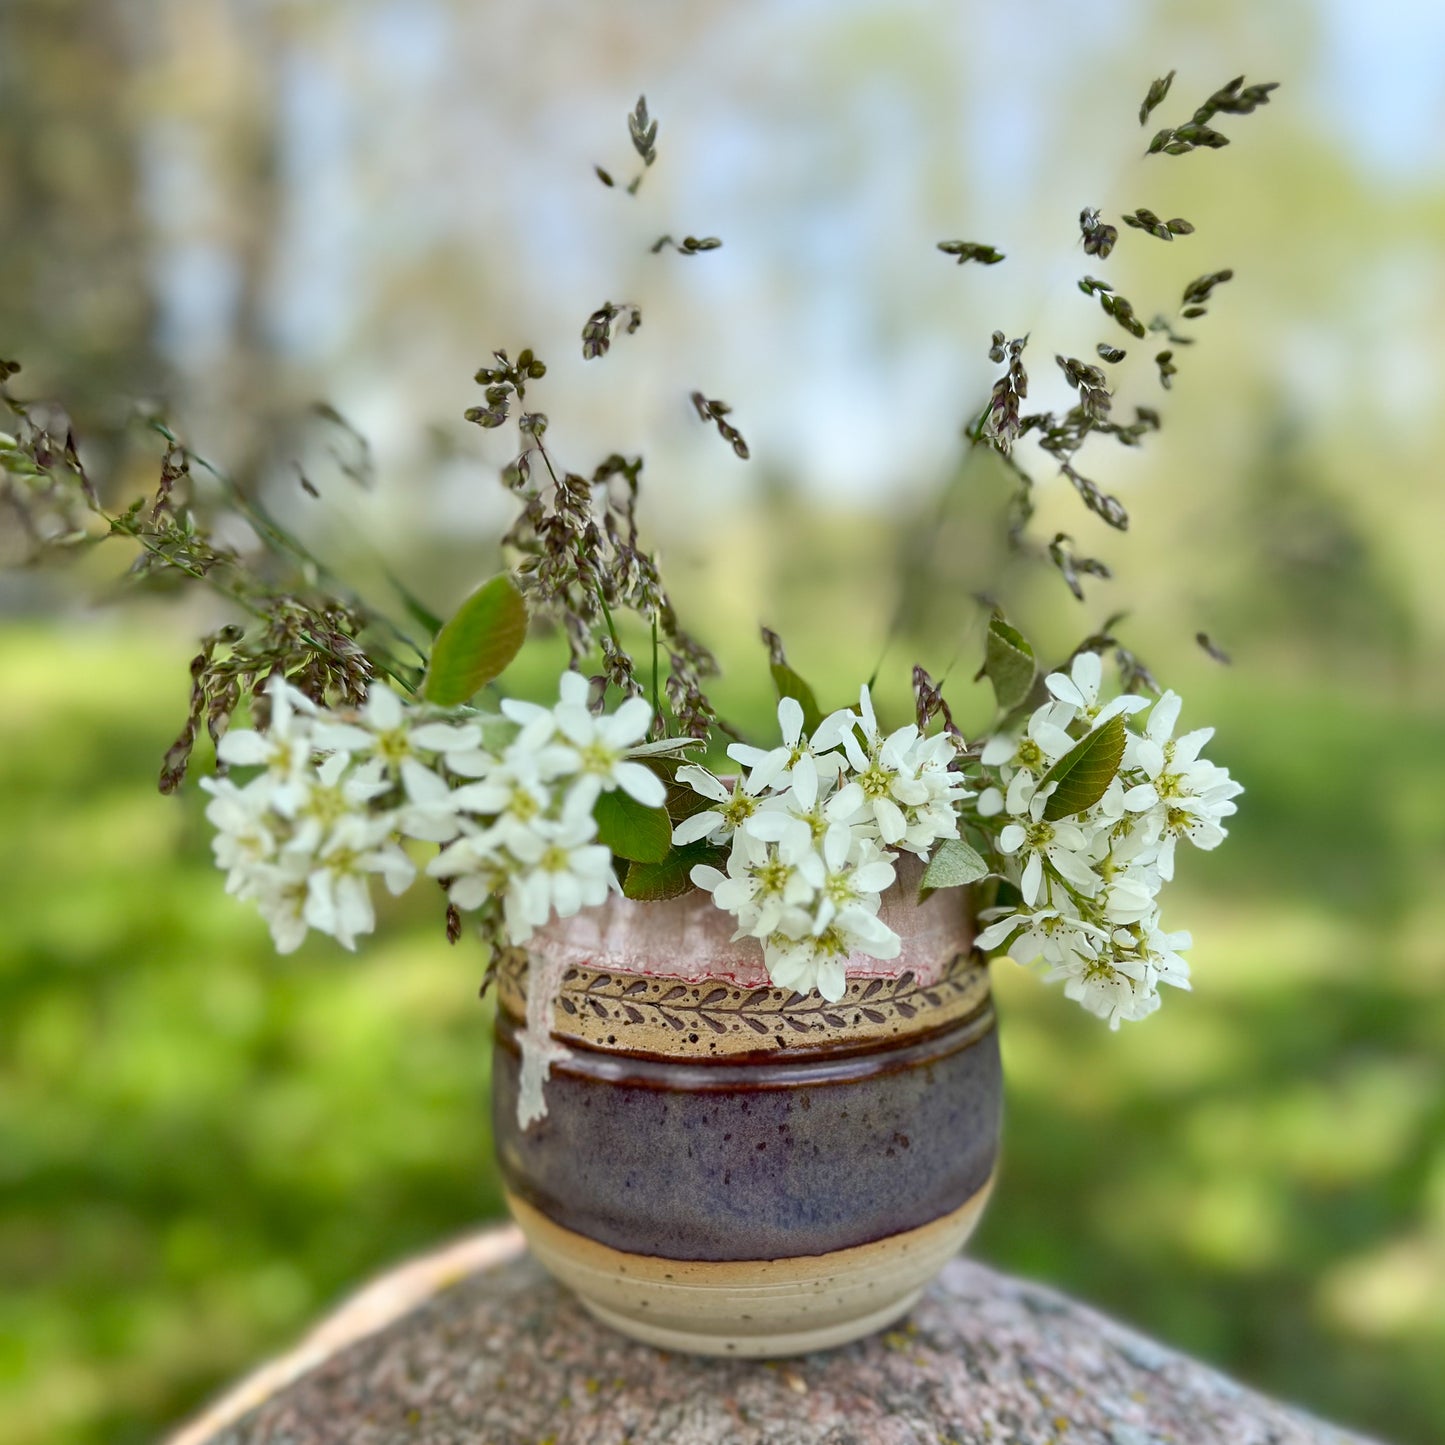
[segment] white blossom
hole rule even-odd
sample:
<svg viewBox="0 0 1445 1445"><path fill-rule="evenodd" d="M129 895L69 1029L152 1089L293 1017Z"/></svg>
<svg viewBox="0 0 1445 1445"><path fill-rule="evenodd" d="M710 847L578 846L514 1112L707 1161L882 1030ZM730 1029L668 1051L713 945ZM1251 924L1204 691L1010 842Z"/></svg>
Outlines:
<svg viewBox="0 0 1445 1445"><path fill-rule="evenodd" d="M1018 857L1022 871L1019 886L1025 903L1033 907L1045 889L1046 875L1050 870L1086 896L1098 892L1099 878L1087 858L1091 835L1081 826L1066 819L1051 821L1043 817L1048 796L1042 791L1025 793L1020 800L1023 807L1011 811L1018 820L1007 824L999 834L998 847L1001 854Z"/></svg>
<svg viewBox="0 0 1445 1445"><path fill-rule="evenodd" d="M804 774L805 787L802 795L793 788L764 797L759 806L744 823L744 829L752 837L771 842L792 839L796 849L809 849L819 844L834 822L827 813L831 794L827 790L809 794L806 784L808 777ZM830 789L835 780L824 783L824 789Z"/></svg>
<svg viewBox="0 0 1445 1445"><path fill-rule="evenodd" d="M465 783L453 791L453 804L459 812L492 819L505 837L523 837L555 808L555 783L566 781L566 751L551 746L552 718L545 713L528 721L476 781Z"/></svg>
<svg viewBox="0 0 1445 1445"><path fill-rule="evenodd" d="M1151 982L1164 983L1187 991L1191 989L1189 965L1179 954L1193 943L1189 931L1164 932L1159 926L1156 914L1142 930L1143 936L1138 949L1139 955L1148 968Z"/></svg>
<svg viewBox="0 0 1445 1445"><path fill-rule="evenodd" d="M1136 698L1101 703L1099 659L1092 653L1076 657L1068 674L1052 673L1045 680L1054 701L1035 711L1022 737L990 739L980 760L997 781L982 790L975 808L980 823L997 829L995 848L1005 876L1020 892L1021 906L996 910L976 941L985 950L1004 947L1016 961L1041 967L1046 979L1064 982L1066 995L1117 1028L1121 1022L1145 1017L1160 1007L1159 985L1189 989L1189 967L1181 955L1191 940L1187 932L1166 932L1160 922L1159 894L1173 874L1178 837L1208 849L1225 836L1220 820L1233 813L1240 789L1227 772L1199 756L1212 734L1207 728L1173 738L1181 702L1168 691L1154 704L1140 729L1127 728L1122 764L1094 805L1052 821L1043 816L1056 786L1039 787L1042 775L1085 731L1121 714L1130 721L1148 705Z"/></svg>
<svg viewBox="0 0 1445 1445"><path fill-rule="evenodd" d="M610 851L597 842L592 809L601 791L621 788L650 807L663 802L666 788L655 772L627 756L649 726L646 705L623 704L615 713L594 718L586 707L586 680L568 673L554 709L512 701L484 727L472 720L453 722L377 683L360 709L321 709L277 678L270 683L271 723L267 733L239 730L223 741L223 761L264 770L242 786L225 778L208 783L217 863L228 871L227 889L257 904L281 949L297 947L310 927L331 934L348 949L376 924L370 885L375 876L395 893L408 886L417 869L401 844L405 838L445 845L426 870L446 883L451 903L472 910L496 900L509 938L519 944L552 915L566 916L603 901L616 884Z"/></svg>
<svg viewBox="0 0 1445 1445"><path fill-rule="evenodd" d="M757 938L774 984L836 1001L845 994L849 959L898 957L902 940L879 916L900 849L927 857L941 840L960 837L959 808L973 798L969 838L989 837L990 864L1017 893L1017 905L992 910L976 942L1036 968L1113 1027L1157 1010L1160 985L1189 989L1188 933L1164 931L1158 897L1173 875L1179 838L1205 849L1218 845L1241 789L1225 769L1203 759L1209 728L1174 737L1181 700L1168 691L1151 707L1137 696L1102 700L1100 659L1089 651L1044 680L1052 699L1033 711L1021 733L987 739L975 764L950 733L926 736L912 723L884 735L865 686L857 709L835 712L808 735L801 704L787 697L778 704L779 745L764 749L735 743L727 751L744 772L732 782L690 763L674 774L707 804L672 828L675 846L707 842L727 851L723 866L695 865L690 880L736 921L735 938ZM611 851L598 841L594 809L602 793L618 789L646 807L663 805L667 787L642 758L678 749L676 739L644 743L652 712L641 698L594 715L586 678L569 671L551 708L508 699L500 717L452 719L376 683L359 709L320 708L278 676L269 681L270 728L232 731L217 746L223 764L258 770L248 780L206 780L215 857L231 894L256 904L281 952L296 948L312 928L351 948L375 926L372 880L399 894L416 875L406 839L439 845L425 872L442 881L457 909L490 909L512 943L523 944L550 919L602 904L618 887ZM1045 817L1058 788L1044 776L1088 731L1117 716L1127 720L1123 762L1091 805L1061 818ZM968 783L981 768L977 798Z"/></svg>
<svg viewBox="0 0 1445 1445"><path fill-rule="evenodd" d="M309 927L305 914L309 899L308 884L309 871L305 859L283 857L276 862L263 864L249 872L237 896L253 902L269 927L275 948L282 954L294 952L303 942Z"/></svg>
<svg viewBox="0 0 1445 1445"><path fill-rule="evenodd" d="M564 672L559 685L559 703L552 709L560 742L570 746L573 756L568 770L577 775L573 787L579 805L589 811L601 792L619 788L646 807L660 807L666 799L666 786L654 771L628 757L628 750L644 738L652 717L650 705L640 697L628 698L614 713L594 716L587 705L589 682L580 673ZM503 712L523 720L536 716L529 705L505 701Z"/></svg>
<svg viewBox="0 0 1445 1445"><path fill-rule="evenodd" d="M881 738L866 687L858 715L844 710L825 720L810 738L803 733L801 707L785 698L778 708L782 747L766 750L732 747L729 755L751 770L731 786L697 766L680 767L676 776L718 806L686 818L673 832L678 844L708 839L729 845L726 871L703 863L692 870L692 880L737 920L737 937L758 937L774 984L836 1000L845 992L849 957L896 958L902 941L878 916L883 892L894 883L894 854L885 849L892 839L923 852L936 837L957 836L956 800L968 792L948 766L957 754L951 739L923 739L914 726Z"/></svg>
<svg viewBox="0 0 1445 1445"><path fill-rule="evenodd" d="M835 752L854 723L854 714L844 709L821 721L810 737L804 734L804 712L800 703L792 697L782 697L777 712L782 743L769 751L739 743L730 744L727 755L749 771L747 788L755 794L771 789L781 792L790 788L799 795L816 797L820 772L835 779L843 761Z"/></svg>
<svg viewBox="0 0 1445 1445"><path fill-rule="evenodd" d="M554 913L560 917L573 917L582 907L600 905L617 886L610 849L594 842L597 824L579 804L572 804L562 818L538 820L527 833L518 833L508 838L508 849L518 864L508 883L503 906L511 942L521 944Z"/></svg>
<svg viewBox="0 0 1445 1445"><path fill-rule="evenodd" d="M313 752L312 722L318 711L314 703L298 690L292 687L278 674L273 674L266 685L270 717L267 731L262 733L252 729L233 729L224 734L217 744L217 757L223 764L237 766L264 766L276 777L287 779L309 763Z"/></svg>
<svg viewBox="0 0 1445 1445"><path fill-rule="evenodd" d="M1002 784L1007 788L1006 796L997 788L985 790L980 810L982 817L1000 813L1005 805L1011 813L1019 811L1025 790L1036 784L1054 763L1073 747L1075 740L1066 730L1076 712L1070 705L1057 701L1041 705L1032 713L1022 734L1017 736L995 735L985 743L979 760L985 768L997 770Z"/></svg>
<svg viewBox="0 0 1445 1445"><path fill-rule="evenodd" d="M205 814L216 830L212 848L217 865L228 872L226 891L235 894L244 886L249 875L258 867L272 861L279 851L280 841L277 823L270 815L275 784L273 779L263 774L242 787L227 778L201 780L201 788L213 795Z"/></svg>
<svg viewBox="0 0 1445 1445"><path fill-rule="evenodd" d="M835 823L826 831L820 847L801 854L797 863L799 873L813 891L812 926L815 932L827 928L835 918L851 908L860 907L873 914L878 912L882 894L895 880L894 855L884 852L873 839L861 837L845 824Z"/></svg>
<svg viewBox="0 0 1445 1445"><path fill-rule="evenodd" d="M356 936L374 931L375 917L369 886L369 875L379 874L393 895L403 892L415 876L415 866L394 840L390 818L369 818L353 814L339 819L310 867L307 878L307 897L302 916L309 926L336 938L348 950L354 949Z"/></svg>
<svg viewBox="0 0 1445 1445"><path fill-rule="evenodd" d="M860 954L883 960L897 957L901 949L901 940L875 913L860 903L851 903L840 909L826 926L816 929L805 910L786 910L780 928L764 942L764 954L770 977L775 984L803 994L815 988L830 1003L841 999L847 987L846 964L849 957Z"/></svg>
<svg viewBox="0 0 1445 1445"><path fill-rule="evenodd" d="M798 867L796 850L787 844L772 846L742 832L737 834L727 860L726 873L710 865L696 864L689 873L692 883L711 894L717 907L734 915L737 922L737 937L767 937L779 927L785 909L811 903L815 889Z"/></svg>
<svg viewBox="0 0 1445 1445"><path fill-rule="evenodd" d="M672 840L677 847L700 841L721 841L732 836L752 818L759 808L761 800L751 778L738 780L731 788L721 779L695 763L678 767L675 775L677 780L719 806L701 810L678 822L673 831Z"/></svg>
<svg viewBox="0 0 1445 1445"><path fill-rule="evenodd" d="M1105 928L1055 908L1044 908L1025 913L1008 913L984 929L976 939L976 946L986 952L1008 941L1007 954L1018 963L1028 964L1040 959L1053 968L1067 970L1082 967L1098 958L1100 950L1109 947L1110 935Z"/></svg>
<svg viewBox="0 0 1445 1445"><path fill-rule="evenodd" d="M1069 674L1051 673L1045 679L1046 688L1054 698L1075 710L1076 715L1096 727L1118 713L1131 714L1149 707L1149 699L1131 694L1122 694L1106 704L1101 704L1099 696L1102 679L1102 662L1098 653L1088 649L1075 656Z"/></svg>
<svg viewBox="0 0 1445 1445"><path fill-rule="evenodd" d="M1050 969L1045 975L1046 981L1064 980L1066 997L1080 1003L1086 1010L1108 1021L1111 1029L1117 1029L1122 1021L1134 1021L1146 1017L1160 1007L1160 999L1150 980L1147 966L1139 960L1115 951L1110 957L1084 961L1075 966Z"/></svg>
<svg viewBox="0 0 1445 1445"><path fill-rule="evenodd" d="M458 725L435 721L420 721L387 684L377 681L371 685L365 702L352 721L342 717L328 717L318 721L313 734L313 744L317 750L343 752L359 757L375 757L393 774L399 773L406 760L424 760L431 755L475 749L481 738L481 728L472 723Z"/></svg>
<svg viewBox="0 0 1445 1445"><path fill-rule="evenodd" d="M1176 843L1182 837L1203 850L1215 849L1228 833L1220 821L1238 811L1233 799L1243 791L1225 769L1200 758L1199 753L1213 735L1213 728L1197 729L1176 740L1172 736L1182 705L1177 693L1166 692L1153 707L1142 737L1131 737L1126 745L1125 766L1143 775L1130 794L1138 807L1151 809L1162 837L1158 855L1159 875L1166 881L1173 879Z"/></svg>
<svg viewBox="0 0 1445 1445"><path fill-rule="evenodd" d="M495 827L468 831L445 847L427 864L426 873L445 882L450 902L460 909L470 911L480 908L491 897L501 895L507 887L511 865L506 853L501 828Z"/></svg>
<svg viewBox="0 0 1445 1445"><path fill-rule="evenodd" d="M938 840L958 837L956 803L970 792L948 768L955 755L954 741L946 734L925 738L912 723L884 737L880 735L867 685L862 688L856 727L843 734L843 746L852 771L825 808L828 819L873 827L884 844L925 855Z"/></svg>
<svg viewBox="0 0 1445 1445"><path fill-rule="evenodd" d="M404 758L399 766L405 801L396 812L396 828L403 836L442 844L455 837L460 830L461 823L455 800L455 792L437 772L412 758Z"/></svg>
<svg viewBox="0 0 1445 1445"><path fill-rule="evenodd" d="M389 790L390 785L384 777L381 764L375 761L354 768L347 753L333 753L316 766L295 772L275 788L272 806L291 822L293 832L283 848L290 853L318 853L338 825L351 816L365 813L372 801Z"/></svg>

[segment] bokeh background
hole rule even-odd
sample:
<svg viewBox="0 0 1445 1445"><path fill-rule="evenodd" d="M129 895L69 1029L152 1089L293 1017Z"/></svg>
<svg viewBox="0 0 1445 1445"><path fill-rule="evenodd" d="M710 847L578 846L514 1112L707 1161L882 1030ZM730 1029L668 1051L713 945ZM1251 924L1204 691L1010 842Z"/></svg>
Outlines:
<svg viewBox="0 0 1445 1445"><path fill-rule="evenodd" d="M765 727L770 705L757 622L775 625L826 701L841 702L871 670L910 573L910 621L880 675L885 706L902 716L912 660L942 674L971 724L987 715L969 684L987 588L1055 656L1121 609L1128 641L1219 735L1213 751L1249 788L1228 846L1187 860L1168 921L1194 929L1196 992L1116 1036L1009 964L996 967L1009 1086L1005 1172L975 1252L1007 1269L1046 1279L1268 1390L1401 1443L1445 1439L1445 514L1438 427L1445 390L1445 9L1409 0L1134 3L494 3L484 0L4 0L0 18L0 353L24 362L16 394L64 399L114 500L153 485L158 448L135 409L162 404L195 447L265 496L335 564L374 578L377 552L440 612L496 567L508 442L460 420L491 348L533 346L551 368L539 394L556 452L581 471L612 450L647 452L644 511L685 614L729 666L718 695L731 717ZM379 1267L499 1214L486 1117L488 1026L475 947L446 948L432 899L403 899L356 957L323 940L277 960L258 920L221 894L196 791L162 800L153 779L184 713L195 636L226 616L207 598L125 598L120 544L56 569L30 565L10 516L0 520L0 890L0 1435L12 1445L149 1440ZM1063 401L1049 357L1124 338L1072 286L1084 270L1110 275L1148 316L1193 275L1234 266L1165 396L1142 344L1118 372L1123 401L1161 406L1166 428L1144 453L1085 457L1135 515L1127 538L1108 532L1056 483L1041 488L1040 536L1063 529L1117 572L1077 605L1054 575L1007 566L996 543L1006 481L960 445L991 384L987 334L1033 332L1034 401ZM1151 77L1180 71L1164 124L1236 72L1283 85L1266 111L1224 123L1229 149L1145 162L1135 110ZM1198 230L1168 247L1128 230L1109 263L1082 257L1074 221L1082 205L1186 215ZM600 186L591 167L634 174L624 117L642 90L660 121L659 159L636 198ZM643 306L643 329L584 366L580 324L605 298ZM730 401L754 456L743 465L690 411L691 389ZM1004 266L956 268L932 248L955 235L999 245ZM544 641L507 678L516 691L549 691L557 657ZM649 254L661 233L722 236L710 255ZM371 451L307 411L319 399L341 409ZM1224 669L1194 645L1202 628L1234 656Z"/></svg>

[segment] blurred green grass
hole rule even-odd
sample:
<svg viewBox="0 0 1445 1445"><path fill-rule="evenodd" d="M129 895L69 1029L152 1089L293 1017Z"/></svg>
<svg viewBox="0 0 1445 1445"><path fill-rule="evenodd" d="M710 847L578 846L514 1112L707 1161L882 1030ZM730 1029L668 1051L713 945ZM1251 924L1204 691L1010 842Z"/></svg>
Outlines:
<svg viewBox="0 0 1445 1445"><path fill-rule="evenodd" d="M153 776L184 708L184 638L35 628L0 633L0 986L5 1020L0 1060L0 1436L13 1445L147 1441L377 1268L501 1213L487 1126L488 1032L475 951L448 948L426 889L387 907L377 938L354 958L324 940L279 960L256 917L224 896L210 861L200 798L159 799ZM1324 677L1317 685L1220 673L1208 693L1191 692L1189 720L1218 723L1216 754L1249 786L1232 840L1219 854L1192 857L1166 921L1194 928L1196 992L1116 1036L1006 963L995 970L1009 1085L1004 1172L974 1252L1006 1268L1046 1279L1266 1389L1398 1441L1439 1441L1445 1423L1445 1014L1441 832L1445 762L1437 716ZM767 702L759 692L737 701L739 721L759 722Z"/></svg>

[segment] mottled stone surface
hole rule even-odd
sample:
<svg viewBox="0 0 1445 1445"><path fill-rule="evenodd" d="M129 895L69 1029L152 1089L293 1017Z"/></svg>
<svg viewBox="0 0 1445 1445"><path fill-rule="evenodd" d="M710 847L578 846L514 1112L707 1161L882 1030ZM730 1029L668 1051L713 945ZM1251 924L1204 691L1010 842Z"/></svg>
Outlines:
<svg viewBox="0 0 1445 1445"><path fill-rule="evenodd" d="M992 1442L1002 1445L1341 1445L1361 1438L1314 1421L1045 1289L1007 1278L967 1260L955 1260L900 1329L842 1350L772 1364L702 1360L667 1355L631 1342L595 1322L522 1252L512 1231L494 1231L381 1282L332 1318L296 1357L278 1362L174 1442L201 1445L714 1445L935 1445ZM346 1345L347 1338L400 1310L409 1310L368 1337Z"/></svg>

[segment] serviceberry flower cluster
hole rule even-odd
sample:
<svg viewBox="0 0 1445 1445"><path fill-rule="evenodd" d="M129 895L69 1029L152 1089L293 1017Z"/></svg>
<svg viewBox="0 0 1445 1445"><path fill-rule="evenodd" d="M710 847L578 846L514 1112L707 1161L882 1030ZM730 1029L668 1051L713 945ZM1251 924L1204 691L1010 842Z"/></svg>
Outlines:
<svg viewBox="0 0 1445 1445"><path fill-rule="evenodd" d="M980 825L991 828L999 874L1017 890L1018 903L988 910L991 920L976 940L982 950L1004 946L1015 961L1039 964L1047 979L1064 981L1066 994L1117 1028L1121 1021L1141 1019L1160 1007L1159 983L1189 989L1189 968L1179 953L1192 942L1189 933L1164 931L1157 896L1173 875L1178 840L1212 850L1226 837L1223 820L1234 813L1241 788L1225 769L1200 758L1214 730L1205 727L1174 738L1181 707L1179 695L1167 691L1151 706L1146 698L1126 695L1100 706L1101 664L1095 652L1077 655L1069 674L1053 673L1045 679L1051 700L1033 712L1021 734L991 738L982 750L981 764L992 780L976 801ZM1083 737L1117 716L1135 718L1148 709L1142 732L1127 731L1121 764L1097 802L1073 816L1051 820L1045 815L1056 785L1044 781L1050 767Z"/></svg>
<svg viewBox="0 0 1445 1445"><path fill-rule="evenodd" d="M703 863L692 868L691 880L737 921L737 938L758 938L772 982L805 994L815 989L830 1002L843 997L848 960L896 958L902 945L897 934L878 918L883 892L895 882L894 862L900 850L926 857L937 840L958 837L957 803L972 794L952 767L958 753L950 735L923 736L913 723L882 737L866 685L857 712L842 710L822 720L809 737L803 733L803 707L789 696L777 708L783 746L768 751L733 743L727 753L748 770L731 786L696 765L678 769L678 778L717 805L682 821L673 833L675 845L707 840L728 843L726 871Z"/></svg>
<svg viewBox="0 0 1445 1445"><path fill-rule="evenodd" d="M405 846L409 839L442 845L424 870L445 884L451 904L463 911L499 906L506 941L523 945L549 919L601 904L618 886L610 849L598 842L594 809L601 793L620 789L645 807L656 807L666 795L661 777L632 756L648 726L651 711L641 699L629 699L609 715L594 716L587 706L588 681L568 671L553 709L506 699L500 717L443 719L437 710L405 703L385 684L374 684L360 711L324 710L279 678L268 684L271 715L268 731L235 730L222 737L217 754L226 765L262 767L248 782L206 778L217 863L228 871L228 891L254 902L269 924L278 951L293 951L311 928L331 935L348 948L375 926L370 880L378 875L393 893L404 892L419 871Z"/></svg>

